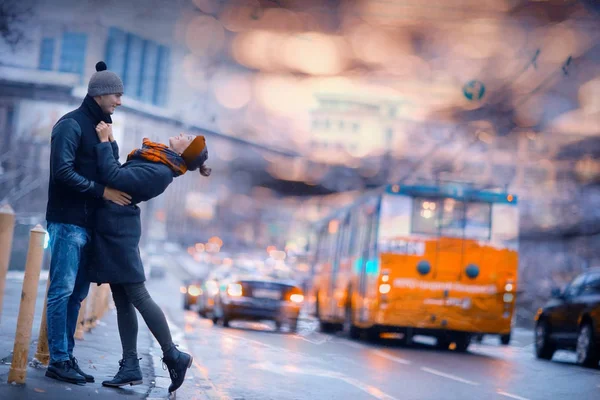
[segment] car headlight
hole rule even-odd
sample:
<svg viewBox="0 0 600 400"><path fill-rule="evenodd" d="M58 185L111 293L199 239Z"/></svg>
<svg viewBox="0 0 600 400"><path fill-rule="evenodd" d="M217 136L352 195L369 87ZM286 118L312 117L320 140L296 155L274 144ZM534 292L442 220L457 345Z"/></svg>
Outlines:
<svg viewBox="0 0 600 400"><path fill-rule="evenodd" d="M238 283L230 283L227 288L227 294L232 297L238 297L242 296L242 285Z"/></svg>
<svg viewBox="0 0 600 400"><path fill-rule="evenodd" d="M196 297L202 294L202 290L196 285L190 285L188 288L188 292L190 296Z"/></svg>
<svg viewBox="0 0 600 400"><path fill-rule="evenodd" d="M295 303L302 303L304 299L304 296L301 294L293 294L290 296L290 300Z"/></svg>

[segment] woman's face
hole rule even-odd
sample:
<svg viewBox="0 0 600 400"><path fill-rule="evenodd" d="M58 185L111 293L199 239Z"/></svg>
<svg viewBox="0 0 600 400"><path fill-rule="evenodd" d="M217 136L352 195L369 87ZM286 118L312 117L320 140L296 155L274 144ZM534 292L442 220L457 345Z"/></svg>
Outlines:
<svg viewBox="0 0 600 400"><path fill-rule="evenodd" d="M174 151L181 155L194 139L196 137L193 135L184 135L182 132L180 135L169 138L169 147Z"/></svg>

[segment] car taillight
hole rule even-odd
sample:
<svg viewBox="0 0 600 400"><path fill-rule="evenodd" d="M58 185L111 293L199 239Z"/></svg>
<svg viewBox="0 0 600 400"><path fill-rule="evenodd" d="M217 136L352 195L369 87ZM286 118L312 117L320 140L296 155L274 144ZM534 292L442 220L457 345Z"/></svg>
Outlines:
<svg viewBox="0 0 600 400"><path fill-rule="evenodd" d="M304 299L304 296L301 294L293 294L290 296L290 300L295 303L302 303Z"/></svg>

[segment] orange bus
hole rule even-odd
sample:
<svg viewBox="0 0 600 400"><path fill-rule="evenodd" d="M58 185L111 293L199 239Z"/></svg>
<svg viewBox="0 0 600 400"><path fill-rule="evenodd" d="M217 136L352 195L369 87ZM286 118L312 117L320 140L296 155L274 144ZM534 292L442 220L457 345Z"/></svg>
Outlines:
<svg viewBox="0 0 600 400"><path fill-rule="evenodd" d="M401 333L407 343L416 334L436 337L439 348L447 348L452 345L459 351L466 351L473 335L490 334L499 335L503 344L509 344L517 283L518 253L518 210L516 197L507 193L490 190L481 190L461 184L439 184L435 185L390 185L368 193L351 205L338 211L318 224L313 285L315 312L322 331L328 332L344 330L353 338L365 335L374 339L387 332Z"/></svg>

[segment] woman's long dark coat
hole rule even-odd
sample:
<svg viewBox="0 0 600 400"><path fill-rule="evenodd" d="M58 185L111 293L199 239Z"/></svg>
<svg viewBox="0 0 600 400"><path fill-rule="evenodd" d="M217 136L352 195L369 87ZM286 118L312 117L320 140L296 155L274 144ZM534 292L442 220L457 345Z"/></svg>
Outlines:
<svg viewBox="0 0 600 400"><path fill-rule="evenodd" d="M171 169L165 164L143 160L131 160L121 166L114 156L110 143L99 143L96 148L99 173L106 186L122 191L132 196L132 204L128 206L120 206L108 201L104 201L104 205L98 209L96 216L96 222L87 265L90 282L120 284L145 282L144 270L139 251L139 243L141 236L141 225L140 210L137 204L143 201L147 201L161 194L173 180L174 175Z"/></svg>

